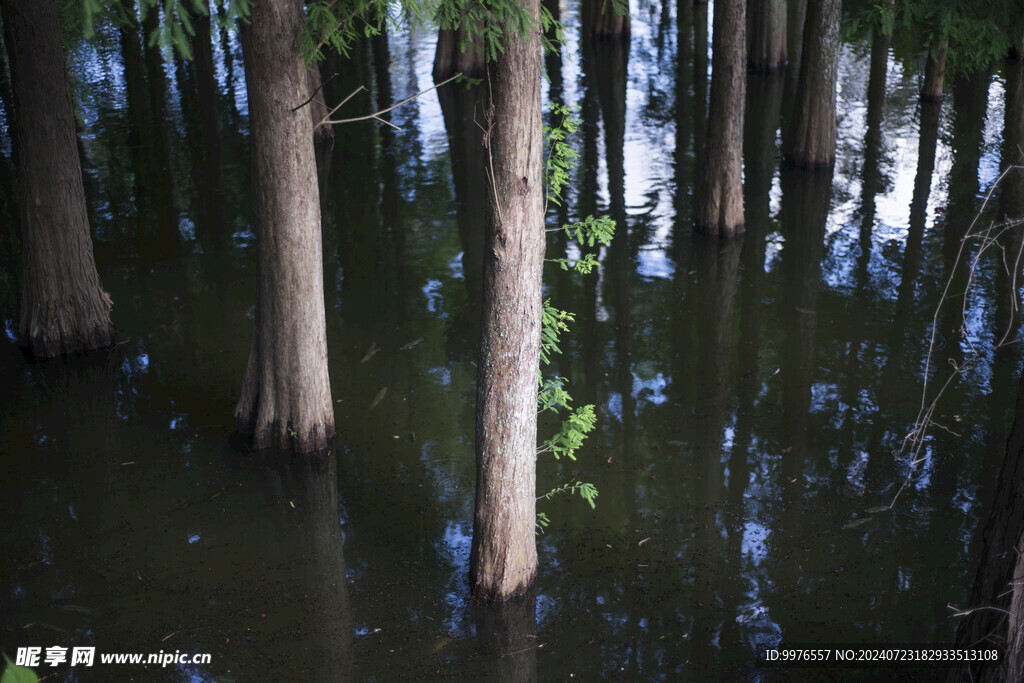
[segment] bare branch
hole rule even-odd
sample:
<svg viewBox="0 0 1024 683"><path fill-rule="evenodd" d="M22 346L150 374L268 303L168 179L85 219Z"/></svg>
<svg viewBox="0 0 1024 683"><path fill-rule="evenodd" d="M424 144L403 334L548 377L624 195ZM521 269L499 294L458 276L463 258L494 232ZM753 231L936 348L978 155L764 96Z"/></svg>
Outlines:
<svg viewBox="0 0 1024 683"><path fill-rule="evenodd" d="M387 113L413 100L454 80L462 75L461 72L427 89L405 99L387 108L368 115L343 119L331 120L330 116L334 114L337 110L356 94L361 91L367 89L363 86L360 86L343 100L328 113L317 125L330 125L355 122L374 119L387 123L389 123L380 118L380 115ZM402 130L390 123L398 130Z"/></svg>

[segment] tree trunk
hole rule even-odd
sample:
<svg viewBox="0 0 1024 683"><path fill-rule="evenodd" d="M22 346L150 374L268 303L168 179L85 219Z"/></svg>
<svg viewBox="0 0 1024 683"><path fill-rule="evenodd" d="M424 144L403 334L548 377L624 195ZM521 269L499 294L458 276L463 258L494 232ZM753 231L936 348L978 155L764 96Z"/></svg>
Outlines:
<svg viewBox="0 0 1024 683"><path fill-rule="evenodd" d="M537 568L535 529L538 371L541 317L541 284L545 242L542 175L541 52L536 28L531 28L525 37L514 31L505 38L504 53L489 69L491 100L487 111L488 175L489 183L484 258L482 327L478 368L476 439L477 475L471 574L474 595L499 602L524 593L535 580ZM527 12L539 23L539 0L524 0Z"/></svg>
<svg viewBox="0 0 1024 683"><path fill-rule="evenodd" d="M839 49L839 33L841 13L841 0L822 0L808 5L804 34L800 73L794 109L789 122L789 134L784 141L784 155L788 162L798 167L813 168L831 167L835 159L836 133L836 91Z"/></svg>
<svg viewBox="0 0 1024 683"><path fill-rule="evenodd" d="M319 197L310 112L295 108L308 99L307 71L298 47L298 36L304 25L302 0L289 0L275 3L253 3L249 25L243 29L243 51L251 124L253 179L258 256L258 288L252 344L241 397L235 411L240 430L252 433L254 448L292 448L299 453L323 449L335 430L328 375Z"/></svg>
<svg viewBox="0 0 1024 683"><path fill-rule="evenodd" d="M627 4L627 11L623 14L616 13L611 0L584 0L584 17L591 36L601 40L615 40L628 41L630 36L631 24L628 8L628 0L624 0Z"/></svg>
<svg viewBox="0 0 1024 683"><path fill-rule="evenodd" d="M786 0L750 0L747 16L748 64L752 70L762 73L771 73L783 67L787 59L787 7Z"/></svg>
<svg viewBox="0 0 1024 683"><path fill-rule="evenodd" d="M743 125L746 81L744 63L745 35L745 0L719 0L714 13L712 77L706 151L707 161L701 178L696 226L698 231L726 238L739 234L743 229L742 162Z"/></svg>
<svg viewBox="0 0 1024 683"><path fill-rule="evenodd" d="M465 77L478 79L485 77L486 73L484 48L482 40L478 35L477 39L470 41L464 28L439 30L432 75L434 82L438 83L460 73ZM461 45L466 41L465 50Z"/></svg>
<svg viewBox="0 0 1024 683"><path fill-rule="evenodd" d="M924 85L920 96L923 101L935 102L941 100L943 96L946 60L947 38L943 37L937 40L934 47L929 53L926 64Z"/></svg>
<svg viewBox="0 0 1024 683"><path fill-rule="evenodd" d="M74 122L72 98L67 75L55 0L2 0L2 12L16 107L22 238L22 295L19 326L19 340L34 357L48 357L111 345L113 331L110 317L111 299L103 289L95 265Z"/></svg>

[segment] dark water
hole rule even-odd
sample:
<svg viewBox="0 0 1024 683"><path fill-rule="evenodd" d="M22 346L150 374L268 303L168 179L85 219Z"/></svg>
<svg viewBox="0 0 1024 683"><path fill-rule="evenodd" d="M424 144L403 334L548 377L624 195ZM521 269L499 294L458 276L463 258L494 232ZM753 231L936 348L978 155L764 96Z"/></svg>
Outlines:
<svg viewBox="0 0 1024 683"><path fill-rule="evenodd" d="M839 142L835 172L811 174L778 166L779 117L786 115L787 75L749 78L745 149L746 236L727 245L691 237L693 192L705 122L706 64L693 46L690 10L646 2L635 8L629 53L607 45L580 45L575 4L564 15L571 39L562 61L550 59L546 98L578 103L585 123L574 142L581 157L561 218L608 212L620 225L598 273L586 278L549 270L545 295L577 318L554 370L569 378L576 404L595 403L601 423L574 461L539 460L541 489L583 479L600 489L597 510L565 497L540 504L553 523L538 540L541 568L535 596L498 616L470 602L467 579L473 499L473 415L482 197L472 91L432 94L390 114L399 131L366 123L343 127L323 160L324 252L331 377L338 429L336 452L321 460L242 456L227 443L251 335L256 259L249 207L245 94L237 40L217 45L222 171L219 223L204 220L187 141L192 124L173 65L167 67L168 163L154 168L155 130L133 131L118 39L73 50L97 257L122 344L91 359L27 365L13 343L18 301L10 274L0 295L9 348L1 355L0 427L4 646L96 646L98 652L206 652L209 666L57 668L55 680L328 680L417 678L745 680L766 676L753 662L758 644L786 642L953 642L952 605L964 606L975 571L976 534L1001 461L1019 375L1016 346L995 351L1019 294L993 251L979 260L966 301L965 336L958 332L968 269L955 267L961 240L1000 171L1004 98L1003 70L958 86L940 107L917 104L924 57L895 42L884 91L869 95L869 47L845 44L840 65ZM431 86L432 34L393 33L324 68L335 101L363 83L372 91L349 104L354 116ZM918 418L934 314L948 280L955 308L940 314L929 371L932 398L955 362L965 371L940 400L917 465L895 451ZM998 191L974 230L1001 219ZM565 254L566 243L552 236L548 256Z"/></svg>

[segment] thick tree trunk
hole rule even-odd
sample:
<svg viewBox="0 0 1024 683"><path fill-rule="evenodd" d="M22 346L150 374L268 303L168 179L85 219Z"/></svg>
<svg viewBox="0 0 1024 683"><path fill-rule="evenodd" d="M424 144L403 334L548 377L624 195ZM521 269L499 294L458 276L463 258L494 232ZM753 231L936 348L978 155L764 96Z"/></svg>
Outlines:
<svg viewBox="0 0 1024 683"><path fill-rule="evenodd" d="M783 152L788 162L799 167L814 168L831 167L835 159L836 133L836 91L839 49L839 33L841 13L841 0L823 0L809 3L804 31L800 74L794 109L789 124L789 135L784 139Z"/></svg>
<svg viewBox="0 0 1024 683"><path fill-rule="evenodd" d="M472 41L467 38L465 29L461 28L453 30L445 29L439 30L432 73L434 82L438 83L460 73L469 78L483 78L486 74L484 46L482 40L478 38ZM463 41L467 42L463 51L462 47Z"/></svg>
<svg viewBox="0 0 1024 683"><path fill-rule="evenodd" d="M113 330L110 317L111 299L103 289L95 265L74 122L72 98L68 81L55 0L2 0L2 12L16 107L22 238L22 295L19 326L19 340L35 357L49 357L110 345Z"/></svg>
<svg viewBox="0 0 1024 683"><path fill-rule="evenodd" d="M714 15L712 77L706 151L707 160L701 177L696 226L698 231L727 238L743 232L742 159L743 129L746 83L744 61L745 39L745 0L718 0Z"/></svg>
<svg viewBox="0 0 1024 683"><path fill-rule="evenodd" d="M926 64L924 84L920 96L923 101L938 101L942 99L944 92L944 82L946 62L947 38L943 37L937 40L934 47L929 53Z"/></svg>
<svg viewBox="0 0 1024 683"><path fill-rule="evenodd" d="M750 0L747 16L748 65L753 70L760 73L771 73L783 67L787 59L787 0Z"/></svg>
<svg viewBox="0 0 1024 683"><path fill-rule="evenodd" d="M524 37L513 31L506 39L504 53L489 69L491 100L488 110L488 206L485 235L482 325L478 371L476 438L477 475L471 574L474 595L500 602L524 593L535 579L537 568L535 530L538 368L541 318L541 283L545 243L542 177L541 52L535 28ZM523 0L530 15L539 21L539 0Z"/></svg>
<svg viewBox="0 0 1024 683"><path fill-rule="evenodd" d="M613 7L612 0L584 0L584 17L589 34L593 37L602 40L615 40L628 41L631 33L631 23L628 8L628 0L624 0L627 12L618 15Z"/></svg>
<svg viewBox="0 0 1024 683"><path fill-rule="evenodd" d="M273 3L253 3L250 23L243 31L243 51L251 122L253 181L259 269L254 333L241 396L235 412L241 430L252 433L254 448L278 447L307 452L324 448L335 430L328 375L319 197L310 113L303 108L295 109L309 97L306 67L298 50L298 36L304 25L302 0L290 0Z"/></svg>

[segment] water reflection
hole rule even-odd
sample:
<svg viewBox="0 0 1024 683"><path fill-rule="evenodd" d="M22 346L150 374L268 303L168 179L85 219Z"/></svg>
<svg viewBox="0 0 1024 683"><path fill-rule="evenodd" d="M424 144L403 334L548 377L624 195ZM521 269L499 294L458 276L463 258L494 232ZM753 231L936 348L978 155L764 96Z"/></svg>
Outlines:
<svg viewBox="0 0 1024 683"><path fill-rule="evenodd" d="M943 104L918 103L918 65L879 47L845 46L840 64L841 132L834 174L779 170L777 144L792 73L749 77L744 147L746 236L725 246L692 237L693 178L706 123L708 8L684 3L667 29L668 3L647 3L634 13L630 44L582 40L577 2L559 8L572 41L547 63L549 99L579 103L583 124L575 144L582 160L554 222L608 212L620 226L597 274L582 279L550 269L544 294L577 317L557 367L579 404L597 404L601 425L574 463L541 459L541 487L586 479L601 490L596 511L566 497L543 504L553 524L539 541L542 569L535 597L500 613L477 609L466 598L473 473L473 380L480 291L482 181L478 91L454 86L388 115L402 130L358 124L341 127L321 169L328 332L340 451L326 461L252 460L224 445L246 355L255 273L249 211L245 98L234 28L212 31L221 159L193 157L190 146L211 124L180 90L197 73L164 83L163 114L145 122L134 109L154 106L144 35L111 33L106 49L80 48L75 63L83 91L83 141L100 265L113 297L122 345L95 365L28 366L12 348L1 354L0 449L11 473L0 482L0 505L11 524L4 556L3 643L93 643L117 651L167 648L213 652L212 667L165 674L273 678L401 677L607 678L758 678L751 654L758 643L800 640L953 642L947 604L967 604L977 558L971 538L997 485L1020 367L1017 345L969 356L1017 326L1019 230L1002 236L1003 261L985 261L968 301L969 340L962 336L961 297L942 318L933 375L944 380L948 357L975 360L943 399L935 417L960 436L938 429L928 437L917 471L892 455L917 414L931 319L948 277L958 298L967 283L955 255L998 165L1007 166L1019 138L1019 64L959 87ZM352 104L361 113L411 95L429 84L435 35L393 30L322 66L331 102L366 84ZM207 248L218 222L195 182L220 170L225 249ZM1020 215L1011 181L982 220ZM0 308L9 324L17 299L11 269L0 282ZM154 249L146 228L176 236L181 252ZM560 257L572 248L553 236L548 253ZM161 135L169 136L170 162L159 162ZM894 510L881 512L907 481ZM7 232L4 257L17 246ZM799 54L798 29L788 43Z"/></svg>

